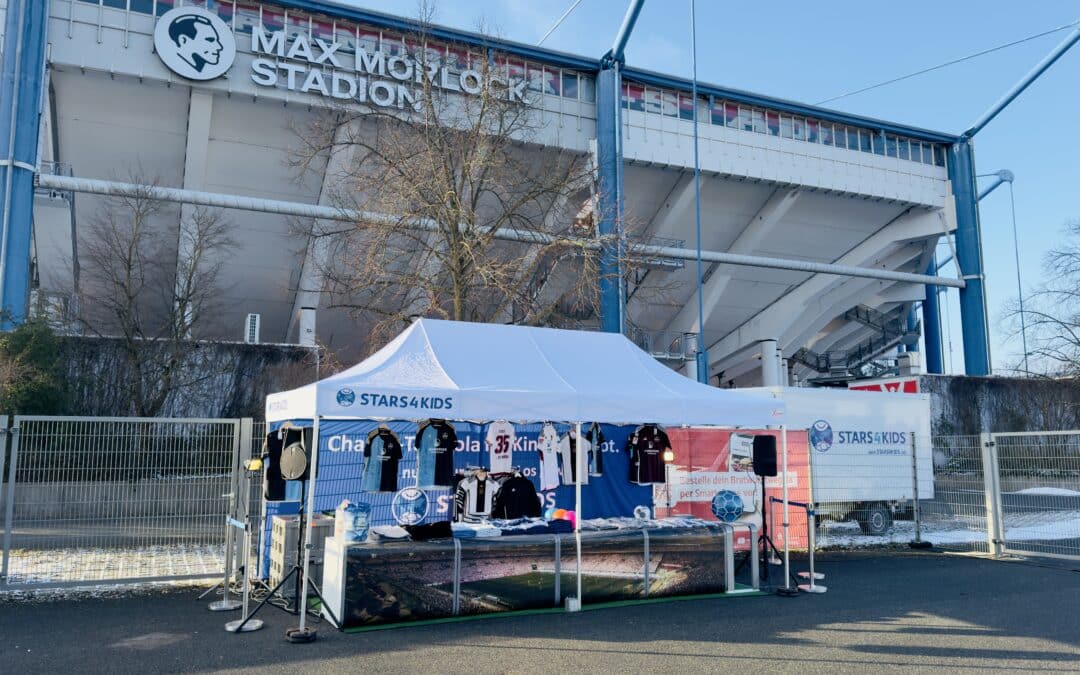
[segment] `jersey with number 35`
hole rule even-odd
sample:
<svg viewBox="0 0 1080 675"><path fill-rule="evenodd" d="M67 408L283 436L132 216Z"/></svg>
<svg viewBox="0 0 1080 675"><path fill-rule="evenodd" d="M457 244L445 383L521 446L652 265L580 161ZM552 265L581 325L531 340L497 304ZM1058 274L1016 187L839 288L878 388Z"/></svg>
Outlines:
<svg viewBox="0 0 1080 675"><path fill-rule="evenodd" d="M490 424L486 435L486 443L489 453L489 470L493 473L511 472L512 468L512 450L517 437L513 425L506 421L498 421Z"/></svg>

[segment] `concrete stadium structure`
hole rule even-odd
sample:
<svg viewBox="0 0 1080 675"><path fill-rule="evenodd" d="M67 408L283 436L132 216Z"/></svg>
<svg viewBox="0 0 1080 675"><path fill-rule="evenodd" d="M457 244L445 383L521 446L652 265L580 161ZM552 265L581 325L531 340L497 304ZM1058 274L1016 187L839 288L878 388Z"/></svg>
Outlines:
<svg viewBox="0 0 1080 675"><path fill-rule="evenodd" d="M725 387L869 374L874 360L925 344L927 370L943 372L933 251L941 238L953 240L963 277L936 281L960 289L967 374L989 375L990 365L971 139L708 85L677 78L633 68L616 51L599 60L432 26L426 33L453 68L442 71L443 85L468 96L468 60L488 57L505 70L511 92L537 109L545 122L539 139L546 146L592 157L596 167L597 235L618 232L620 222L635 223L637 245L651 248L656 260L627 284L603 283L601 314L583 320L600 329L625 332L674 367ZM296 216L327 217L332 180L310 174L300 179L289 165L292 126L345 97L387 107L407 102L409 78L396 50L416 27L407 19L311 0L0 0L4 22L0 186L4 207L0 298L16 322L32 303L62 320L92 309L90 296L78 308L78 252L103 195L121 191L133 168L158 178L166 205L156 216L177 241L184 212L200 204L225 206L239 251L227 270L227 333L197 337L240 339L247 314L260 314L262 341L290 343L309 341L301 329L320 305L319 250L291 227ZM176 55L155 50L155 30L169 34L161 18L176 7L208 9L221 23L189 22L190 36L171 34ZM318 334L333 347L347 346L362 329L339 310L319 309ZM695 248L694 111L700 148L703 276L690 261ZM213 25L217 43L197 59L182 51ZM224 60L231 41L236 59Z"/></svg>

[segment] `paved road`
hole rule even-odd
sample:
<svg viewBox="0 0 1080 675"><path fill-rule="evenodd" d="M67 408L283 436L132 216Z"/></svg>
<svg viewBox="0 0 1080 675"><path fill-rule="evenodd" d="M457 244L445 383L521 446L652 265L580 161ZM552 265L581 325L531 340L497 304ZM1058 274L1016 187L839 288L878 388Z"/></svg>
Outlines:
<svg viewBox="0 0 1080 675"><path fill-rule="evenodd" d="M234 635L221 630L227 615L208 613L191 592L159 594L130 598L0 605L0 669L15 673L95 672L126 673L177 672L325 673L386 672L695 672L731 669L813 673L904 671L936 669L1003 672L1034 669L1069 672L1080 670L1080 622L1076 617L1080 572L1068 569L931 554L831 554L821 566L828 575L829 593L816 596L696 600L564 614L512 617L342 635L324 626L315 645L289 645L281 637L292 618L274 610L263 614L269 626L256 634Z"/></svg>

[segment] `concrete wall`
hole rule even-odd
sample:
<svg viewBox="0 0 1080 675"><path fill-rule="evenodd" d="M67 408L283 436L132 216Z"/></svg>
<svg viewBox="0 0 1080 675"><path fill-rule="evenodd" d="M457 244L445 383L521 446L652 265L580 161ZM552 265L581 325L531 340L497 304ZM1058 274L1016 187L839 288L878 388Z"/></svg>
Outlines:
<svg viewBox="0 0 1080 675"><path fill-rule="evenodd" d="M923 375L920 382L921 390L931 395L932 435L968 435L983 432L1002 432L1080 429L1080 380L1059 380L1022 378L947 376Z"/></svg>
<svg viewBox="0 0 1080 675"><path fill-rule="evenodd" d="M205 373L205 377L170 394L159 417L263 417L264 399L267 394L300 386L316 379L312 352L305 348L275 345L253 345L238 343L205 343L191 350L184 368L193 373ZM111 338L67 337L63 339L63 366L68 396L67 415L128 416L133 414L127 402L133 376L119 340Z"/></svg>

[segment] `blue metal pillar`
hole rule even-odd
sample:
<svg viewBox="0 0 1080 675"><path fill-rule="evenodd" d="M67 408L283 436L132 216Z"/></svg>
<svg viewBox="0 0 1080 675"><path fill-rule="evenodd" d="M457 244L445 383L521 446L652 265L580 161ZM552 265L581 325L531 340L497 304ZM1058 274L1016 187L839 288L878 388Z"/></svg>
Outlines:
<svg viewBox="0 0 1080 675"><path fill-rule="evenodd" d="M951 182L956 207L957 229L955 238L957 261L967 286L959 291L965 367L967 375L983 376L991 374L991 365L985 296L981 236L974 165L974 153L971 139L964 139L951 146L948 165L948 175Z"/></svg>
<svg viewBox="0 0 1080 675"><path fill-rule="evenodd" d="M906 330L909 334L915 332L918 328L918 315L916 307L913 305L909 311L906 320ZM906 352L919 352L919 346L917 342L906 346Z"/></svg>
<svg viewBox="0 0 1080 675"><path fill-rule="evenodd" d="M600 308L601 326L604 331L622 333L624 326L622 313L620 249L619 240L623 196L621 138L621 75L618 61L605 64L598 74L596 89L597 113L597 155L599 191L599 211L598 234L606 240L600 255Z"/></svg>
<svg viewBox="0 0 1080 675"><path fill-rule="evenodd" d="M944 374L943 349L942 345L938 286L928 285L925 288L925 297L922 307L923 332L926 357L926 371L931 374ZM936 254L931 260L926 271L927 275L937 275Z"/></svg>
<svg viewBox="0 0 1080 675"><path fill-rule="evenodd" d="M30 253L34 190L33 185L39 135L39 126L43 96L47 14L49 3L38 0L8 0L4 31L5 36L0 71L0 307L6 313L1 326L8 328L23 321L26 317L30 278Z"/></svg>

